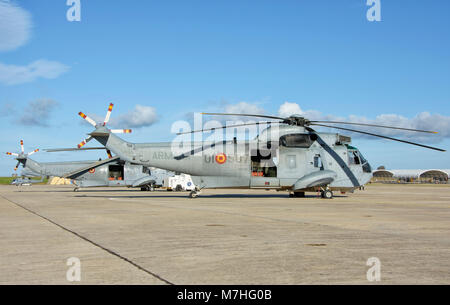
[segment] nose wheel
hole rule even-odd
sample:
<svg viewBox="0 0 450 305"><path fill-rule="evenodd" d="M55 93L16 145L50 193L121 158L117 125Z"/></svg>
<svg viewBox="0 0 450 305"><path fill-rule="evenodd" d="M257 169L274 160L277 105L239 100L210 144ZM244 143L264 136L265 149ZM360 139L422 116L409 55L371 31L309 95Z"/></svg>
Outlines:
<svg viewBox="0 0 450 305"><path fill-rule="evenodd" d="M189 198L193 198L191 199L197 198L200 194L200 192L195 191L191 191L189 195Z"/></svg>
<svg viewBox="0 0 450 305"><path fill-rule="evenodd" d="M325 199L332 199L333 197L333 192L330 190L322 190L321 193L321 197Z"/></svg>
<svg viewBox="0 0 450 305"><path fill-rule="evenodd" d="M189 193L189 198L193 198L192 199L196 198L201 194L201 190L197 189L194 190Z"/></svg>

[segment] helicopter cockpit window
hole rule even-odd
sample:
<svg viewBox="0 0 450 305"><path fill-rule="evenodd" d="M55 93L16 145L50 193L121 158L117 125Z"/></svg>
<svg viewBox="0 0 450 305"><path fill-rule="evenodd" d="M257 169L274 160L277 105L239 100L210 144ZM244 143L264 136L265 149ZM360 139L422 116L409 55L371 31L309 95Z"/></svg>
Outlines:
<svg viewBox="0 0 450 305"><path fill-rule="evenodd" d="M309 148L313 143L313 142L309 134L288 134L290 135L285 135L280 138L280 144L281 146L298 148Z"/></svg>
<svg viewBox="0 0 450 305"><path fill-rule="evenodd" d="M362 167L363 171L367 173L371 173L372 169L369 163L357 148L347 145L348 150L349 164L352 165L362 165Z"/></svg>
<svg viewBox="0 0 450 305"><path fill-rule="evenodd" d="M367 173L371 173L372 171L372 169L369 163L364 157L361 153L360 151L359 153L359 157L360 155L361 162L363 165L363 171Z"/></svg>
<svg viewBox="0 0 450 305"><path fill-rule="evenodd" d="M358 151L349 151L348 155L349 157L349 164L353 164L357 165L361 164L361 161L360 156Z"/></svg>
<svg viewBox="0 0 450 305"><path fill-rule="evenodd" d="M368 162L361 153L361 152L358 151L361 162L361 164L363 164L368 163Z"/></svg>

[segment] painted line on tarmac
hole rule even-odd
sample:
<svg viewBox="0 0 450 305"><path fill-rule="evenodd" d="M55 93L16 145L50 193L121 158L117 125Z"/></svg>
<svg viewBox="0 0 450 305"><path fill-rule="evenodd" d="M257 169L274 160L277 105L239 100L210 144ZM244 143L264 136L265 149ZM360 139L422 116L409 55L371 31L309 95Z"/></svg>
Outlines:
<svg viewBox="0 0 450 305"><path fill-rule="evenodd" d="M67 232L68 232L89 243L107 252L108 253L117 257L132 265L138 269L148 274L169 285L175 285L175 284L148 270L129 259L91 240L83 236L78 233L67 228L44 216L39 214L36 212L26 207L7 198L0 194L0 197L16 206L21 208L34 215L39 217L52 224L62 229Z"/></svg>

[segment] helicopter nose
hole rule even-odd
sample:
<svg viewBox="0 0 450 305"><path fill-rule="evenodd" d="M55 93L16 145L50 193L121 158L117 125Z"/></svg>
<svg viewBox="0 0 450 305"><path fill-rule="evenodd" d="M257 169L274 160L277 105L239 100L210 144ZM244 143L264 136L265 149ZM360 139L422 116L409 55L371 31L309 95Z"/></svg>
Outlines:
<svg viewBox="0 0 450 305"><path fill-rule="evenodd" d="M371 172L369 173L364 173L362 181L362 185L365 185L369 183L373 177L373 173Z"/></svg>

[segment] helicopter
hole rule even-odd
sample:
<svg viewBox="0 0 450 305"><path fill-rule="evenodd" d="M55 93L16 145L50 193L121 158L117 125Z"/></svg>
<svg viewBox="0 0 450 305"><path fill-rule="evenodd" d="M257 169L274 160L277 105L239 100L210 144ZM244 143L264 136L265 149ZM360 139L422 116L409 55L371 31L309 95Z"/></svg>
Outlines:
<svg viewBox="0 0 450 305"><path fill-rule="evenodd" d="M71 179L75 186L74 191L77 192L80 188L124 186L136 188L141 188L141 191L153 191L155 187L163 183L159 182L161 174L157 171L153 173L145 166L124 161L117 157L113 157L108 150L108 159L96 161L81 161L40 163L33 160L28 157L40 151L37 149L29 153L25 153L23 140L20 141L21 149L20 153L7 153L7 155L14 156L18 162L14 171L17 171L21 163L26 173L30 176L40 175L41 177L48 176L63 177L61 178ZM28 184L26 179L22 179L17 182L22 185Z"/></svg>
<svg viewBox="0 0 450 305"><path fill-rule="evenodd" d="M269 121L182 132L177 135L200 133L229 128L239 128L264 124L268 125L252 140L238 141L235 136L232 140L192 142L180 151L174 150L173 143L144 143L140 144L130 143L117 136L107 126L114 105L110 104L107 115L103 123L97 123L82 112L78 114L96 129L78 147L94 139L108 149L126 161L183 173L191 175L196 188L188 196L195 198L200 195L202 189L235 188L276 190L289 192L289 197L305 197L305 192L320 192L322 198L331 199L334 191L352 192L368 183L372 177L372 168L359 149L351 145L351 137L335 133L324 133L315 131L312 126L331 128L368 135L418 146L439 151L446 151L442 149L364 131L336 126L334 124L343 124L394 129L434 134L437 132L380 125L331 121L312 121L298 115L293 115L287 118L266 115L219 113L202 113L202 115L265 118Z"/></svg>
<svg viewBox="0 0 450 305"><path fill-rule="evenodd" d="M33 180L28 177L22 177L24 178L18 177L16 177L11 183L11 185L14 185L19 187L22 186L31 186L34 184L40 183L44 182L44 178L42 176L40 180Z"/></svg>

